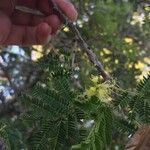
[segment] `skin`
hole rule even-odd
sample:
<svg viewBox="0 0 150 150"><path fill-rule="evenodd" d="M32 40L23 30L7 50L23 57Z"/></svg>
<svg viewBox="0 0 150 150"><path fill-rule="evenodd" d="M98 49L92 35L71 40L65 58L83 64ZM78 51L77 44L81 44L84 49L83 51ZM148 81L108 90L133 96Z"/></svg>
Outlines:
<svg viewBox="0 0 150 150"><path fill-rule="evenodd" d="M25 45L42 44L46 43L51 36L52 35L56 33L60 28L62 24L62 23L57 16L52 13L52 8L53 7L49 6L48 0L0 0L0 44L3 45L12 45L10 44L19 45ZM77 13L73 5L67 0L55 0L56 3L65 14L73 21L75 21L77 17ZM15 5L19 5L27 7L38 10L44 14L44 17L27 13L14 9ZM13 1L14 5L10 2Z"/></svg>

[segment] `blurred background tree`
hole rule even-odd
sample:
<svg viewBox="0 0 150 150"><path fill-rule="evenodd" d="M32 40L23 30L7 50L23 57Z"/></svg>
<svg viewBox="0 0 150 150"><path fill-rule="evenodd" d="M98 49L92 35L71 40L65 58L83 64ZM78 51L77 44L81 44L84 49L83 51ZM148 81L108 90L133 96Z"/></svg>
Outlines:
<svg viewBox="0 0 150 150"><path fill-rule="evenodd" d="M55 146L52 145L48 146L48 141L44 141L45 138L41 139L40 134L42 132L38 132L41 143L37 139L36 147L31 148L33 143L29 144L28 141L32 140L32 135L42 127L41 119L42 115L40 116L35 113L30 121L29 117L27 123L21 123L20 115L24 117L25 112L33 113L29 103L26 108L19 101L29 101L26 99L40 97L40 93L42 89L38 90L34 87L38 85L46 87L50 90L58 91L62 90L61 95L74 99L86 99L83 96L87 90L92 86L90 78L97 77L97 71L90 63L86 55L83 54L74 37L67 26L64 26L61 32L55 36L53 38L50 43L42 46L35 45L30 47L6 46L7 47L1 46L0 51L0 119L2 123L0 131L7 126L11 127L5 130L10 134L6 135L4 132L0 135L5 138L0 139L0 145L7 147L7 149L12 149L16 150L21 149L69 149L73 144L78 144L84 139L78 137L61 139L59 145L55 140ZM105 70L116 80L118 85L127 92L136 93L136 86L143 76L147 76L150 69L150 1L134 0L71 0L78 10L79 16L76 23L81 34L90 47L93 49L99 59L103 62ZM111 135L113 136L111 145L107 148L113 150L124 149L129 137L133 134L140 124L150 122L150 114L147 114L146 121L142 121L139 119L135 119L136 114L132 113L126 105L119 111L114 110L114 113L122 113L121 118L126 120L126 123L134 123L131 125L125 127L129 129L118 131L115 127L111 127L114 129ZM92 124L93 117L89 117L86 113L87 118L85 120L82 116L82 110L76 124L82 128L85 127L90 131ZM60 124L64 127L66 122L59 122L60 117L55 117L55 127ZM71 113L70 109L68 110L62 108L62 112L57 114L52 113L51 115L62 114L66 111ZM117 92L111 95L111 98L115 99L119 98ZM68 87L68 93L66 93L67 89L65 81L70 82L71 86ZM68 120L73 124L74 117L70 115ZM148 103L150 105L150 96L146 94ZM56 86L59 79L62 83L62 87L58 83L59 87ZM70 134L75 136L76 134L72 132L72 128L70 127ZM54 105L58 110L61 106L54 104ZM67 95L70 91L74 96ZM8 142L3 139L12 139ZM48 91L44 94L50 96ZM54 122L50 125L52 130ZM148 79L143 84L147 82L150 84ZM49 135L45 135L48 140ZM15 136L14 140L10 137ZM123 92L119 92L120 96ZM26 97L26 93L30 94ZM93 108L89 108L94 112ZM147 91L149 90L147 85ZM49 99L50 97L44 98ZM61 78L65 80L60 80Z"/></svg>

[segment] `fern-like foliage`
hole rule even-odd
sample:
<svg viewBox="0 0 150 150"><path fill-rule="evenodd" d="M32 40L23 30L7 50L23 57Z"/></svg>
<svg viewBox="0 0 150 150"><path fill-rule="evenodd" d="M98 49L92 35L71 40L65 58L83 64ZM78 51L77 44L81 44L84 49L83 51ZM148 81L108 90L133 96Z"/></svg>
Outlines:
<svg viewBox="0 0 150 150"><path fill-rule="evenodd" d="M3 123L0 123L0 140L3 140L4 141L3 144L4 149L9 150L13 150L14 148L14 150L18 149L25 148L25 147L22 135L17 128L16 128L11 124L9 122L3 121Z"/></svg>
<svg viewBox="0 0 150 150"><path fill-rule="evenodd" d="M29 150L70 150L68 149L77 150L103 150L108 148L111 143L114 132L126 133L131 134L137 129L138 125L137 123L150 123L150 75L142 81L141 81L137 87L137 91L134 95L129 92L118 93L119 97L115 99L112 103L104 103L104 101L95 96L89 97L84 96L84 90L78 90L74 88L70 81L71 81L70 77L72 73L71 68L68 64L70 64L68 59L62 62L59 56L53 53L49 53L46 57L41 59L38 63L38 65L43 72L41 78L38 83L36 83L33 88L25 91L19 98L23 111L18 118L14 121L9 120L11 123L4 122L0 124L0 140L2 139L7 150L17 150L22 148Z"/></svg>
<svg viewBox="0 0 150 150"><path fill-rule="evenodd" d="M144 78L138 85L136 89L136 94L132 94L127 92L123 92L122 95L118 99L114 100L114 104L116 108L120 109L126 116L128 118L126 118L129 122L143 123L149 124L150 122L150 75L146 76L148 77L144 77Z"/></svg>
<svg viewBox="0 0 150 150"><path fill-rule="evenodd" d="M68 70L60 65L58 62L59 57L52 56L49 55L51 58L47 65L41 65L49 74L48 78L40 81L32 90L27 93L23 94L20 100L27 110L28 110L26 118L30 118L30 124L33 117L33 121L37 115L39 120L35 124L33 123L33 132L27 140L30 149L40 150L51 149L53 150L58 149L67 148L68 150L71 145L78 143L80 139L80 130L78 127L82 115L83 118L82 112L74 105L76 94L72 89L69 82L69 68ZM53 63L55 67L53 69ZM44 64L42 61L40 63ZM50 62L50 66L48 65Z"/></svg>
<svg viewBox="0 0 150 150"><path fill-rule="evenodd" d="M111 109L112 108L106 105L106 104L101 102L96 98L95 97L90 100L90 101L83 103L77 102L77 105L82 108L81 109L85 111L85 115L88 112L90 112L89 115L93 120L93 124L91 124L92 126L88 134L88 135L83 142L80 143L82 144L74 145L72 148L72 150L102 150L107 147L108 147L111 141L112 135L113 117Z"/></svg>
<svg viewBox="0 0 150 150"><path fill-rule="evenodd" d="M0 126L0 136L4 141L3 145L4 143L3 147L5 147L9 150L11 150L11 146L9 145L11 145L9 139L6 129L7 126L6 125L1 123Z"/></svg>

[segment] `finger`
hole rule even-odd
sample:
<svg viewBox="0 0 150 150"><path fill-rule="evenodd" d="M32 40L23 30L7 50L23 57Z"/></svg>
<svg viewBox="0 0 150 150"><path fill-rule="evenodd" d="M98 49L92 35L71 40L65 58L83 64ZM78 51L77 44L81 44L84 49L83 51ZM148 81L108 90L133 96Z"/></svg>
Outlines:
<svg viewBox="0 0 150 150"><path fill-rule="evenodd" d="M14 13L12 17L12 20L13 24L18 25L23 25L36 26L41 23L44 22L46 22L50 27L51 25L52 31L52 33L54 33L60 28L61 24L60 20L59 20L58 16L54 15L52 15L45 17L34 15L29 14L21 12L19 14L18 11Z"/></svg>
<svg viewBox="0 0 150 150"><path fill-rule="evenodd" d="M11 1L13 0L0 0L0 10L4 12L6 13L4 14L10 15L11 15L11 14L13 11L14 6L16 2L15 0Z"/></svg>
<svg viewBox="0 0 150 150"><path fill-rule="evenodd" d="M37 4L36 6L37 2L37 0L18 0L17 3L17 5L25 6L33 9L36 9Z"/></svg>
<svg viewBox="0 0 150 150"><path fill-rule="evenodd" d="M18 10L14 11L14 12L11 18L13 24L18 25L29 25L30 26L37 25L42 22L43 22L43 21L45 17L46 16L37 15L29 13L24 12Z"/></svg>
<svg viewBox="0 0 150 150"><path fill-rule="evenodd" d="M52 7L49 5L48 0L18 0L17 6L18 5L19 5L27 7L32 9L36 9L40 11L46 15L48 16L48 15L52 14Z"/></svg>
<svg viewBox="0 0 150 150"><path fill-rule="evenodd" d="M11 21L10 20L4 13L0 12L0 44L3 44L4 42L7 38L11 28Z"/></svg>
<svg viewBox="0 0 150 150"><path fill-rule="evenodd" d="M50 6L48 1L50 0L39 0L37 3L37 9L43 13L48 16L52 14L53 13L53 9L51 5Z"/></svg>
<svg viewBox="0 0 150 150"><path fill-rule="evenodd" d="M77 19L77 15L78 15L76 10L74 6L73 7L73 3L72 5L68 0L55 0L57 5L58 5L63 12L73 21L75 21Z"/></svg>
<svg viewBox="0 0 150 150"><path fill-rule="evenodd" d="M32 19L32 14L27 13L16 10L15 10L12 15L11 19L13 24L18 25L29 25L29 24Z"/></svg>
<svg viewBox="0 0 150 150"><path fill-rule="evenodd" d="M51 27L52 29L52 34L54 34L58 31L56 30L60 30L58 29L60 28L62 24L58 17L59 16L53 15L49 16L44 19L44 22L48 23Z"/></svg>
<svg viewBox="0 0 150 150"><path fill-rule="evenodd" d="M42 17L37 16L33 16L31 24L33 26L37 25L42 22L46 22L52 29L52 32L50 33L55 34L56 33L59 28L60 28L62 24L59 18L57 17L59 16L54 15L50 15L50 16L42 18Z"/></svg>
<svg viewBox="0 0 150 150"><path fill-rule="evenodd" d="M48 38L51 33L51 27L46 23L41 23L41 24L35 27L24 26L12 25L11 32L9 34L7 40L3 43L5 44L22 45L29 45L38 44L42 44L46 43Z"/></svg>
<svg viewBox="0 0 150 150"><path fill-rule="evenodd" d="M49 1L50 0L18 0L18 5L22 5L33 9L38 9L43 13L47 15L53 14L52 13L52 6L50 6ZM67 0L55 0L56 3L65 14L73 21L75 21L77 18L77 12L73 5L74 4L72 4Z"/></svg>
<svg viewBox="0 0 150 150"><path fill-rule="evenodd" d="M56 3L65 14L73 21L75 21L77 18L77 12L74 7L69 1L65 0L55 0ZM53 9L49 2L49 0L42 0L37 3L37 8L43 13L47 15L54 13L52 11Z"/></svg>

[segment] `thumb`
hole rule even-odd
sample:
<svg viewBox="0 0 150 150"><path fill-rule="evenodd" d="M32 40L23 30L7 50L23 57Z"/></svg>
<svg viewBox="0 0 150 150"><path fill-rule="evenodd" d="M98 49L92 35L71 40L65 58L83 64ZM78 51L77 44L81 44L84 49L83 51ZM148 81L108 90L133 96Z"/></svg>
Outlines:
<svg viewBox="0 0 150 150"><path fill-rule="evenodd" d="M0 10L0 44L3 44L7 39L11 29L11 22L7 15L6 15L2 12Z"/></svg>

